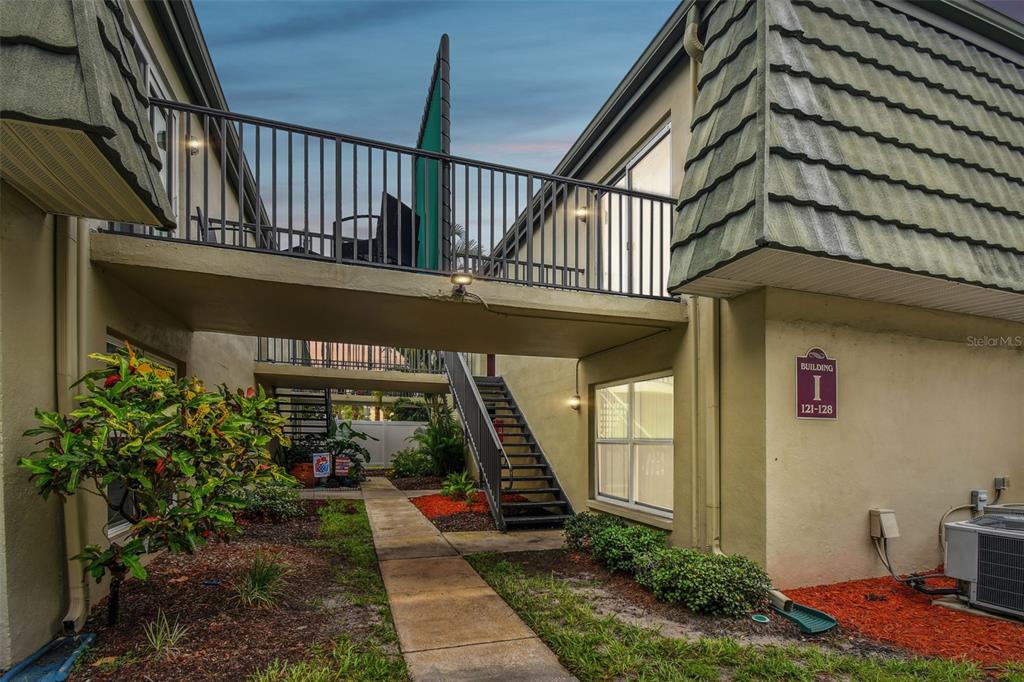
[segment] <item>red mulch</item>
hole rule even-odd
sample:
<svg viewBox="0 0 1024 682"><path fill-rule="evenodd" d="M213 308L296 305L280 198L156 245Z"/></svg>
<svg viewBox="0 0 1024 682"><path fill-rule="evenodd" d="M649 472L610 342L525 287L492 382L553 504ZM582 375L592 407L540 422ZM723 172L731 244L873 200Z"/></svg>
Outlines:
<svg viewBox="0 0 1024 682"><path fill-rule="evenodd" d="M471 513L488 513L488 507L483 491L474 492L473 500L469 503L465 500L458 500L438 494L411 498L412 503L429 519L433 520L439 517L448 517L456 514ZM512 494L504 494L501 499L510 502L519 502L528 501L522 495Z"/></svg>
<svg viewBox="0 0 1024 682"><path fill-rule="evenodd" d="M1007 662L1024 660L1024 623L1014 623L931 605L934 598L885 577L820 586L786 590L786 594L798 602L824 611L834 616L841 625L873 640L899 646L922 655L954 659L963 658L975 661L984 666L997 666ZM927 582L931 586L953 586L953 580L938 579Z"/></svg>

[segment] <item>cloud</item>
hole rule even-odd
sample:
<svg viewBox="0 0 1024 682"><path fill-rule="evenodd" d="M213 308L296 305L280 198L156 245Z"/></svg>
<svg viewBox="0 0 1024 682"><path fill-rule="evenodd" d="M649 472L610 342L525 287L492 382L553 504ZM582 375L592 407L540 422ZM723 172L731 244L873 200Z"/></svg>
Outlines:
<svg viewBox="0 0 1024 682"><path fill-rule="evenodd" d="M391 2L318 1L237 3L223 0L196 0L196 8L227 96L233 110L401 144L414 143L439 36L447 31L452 45L453 150L457 153L548 171L591 118L675 7L675 2L567 2L563 1Z"/></svg>

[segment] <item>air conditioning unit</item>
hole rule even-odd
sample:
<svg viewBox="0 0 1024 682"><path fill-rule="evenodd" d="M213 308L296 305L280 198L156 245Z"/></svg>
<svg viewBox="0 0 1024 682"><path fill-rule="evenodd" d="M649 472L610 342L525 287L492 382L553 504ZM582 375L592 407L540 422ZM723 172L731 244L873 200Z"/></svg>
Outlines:
<svg viewBox="0 0 1024 682"><path fill-rule="evenodd" d="M963 599L975 607L1024 619L1024 507L1012 507L1004 505L989 505L983 515L970 520L946 523L945 528L947 543L945 559L945 572L947 576L957 579Z"/></svg>

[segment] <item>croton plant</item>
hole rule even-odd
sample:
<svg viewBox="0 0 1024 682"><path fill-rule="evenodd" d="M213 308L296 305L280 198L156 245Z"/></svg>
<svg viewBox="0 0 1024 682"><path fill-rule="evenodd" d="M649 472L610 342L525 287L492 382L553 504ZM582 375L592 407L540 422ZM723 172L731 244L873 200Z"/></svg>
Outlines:
<svg viewBox="0 0 1024 682"><path fill-rule="evenodd" d="M77 408L67 414L36 410L40 425L25 434L42 437L40 448L18 464L31 472L35 486L45 499L54 493L64 499L82 491L100 496L130 524L129 529L108 546L88 545L77 557L98 583L109 572L111 579L108 620L116 623L119 604L119 587L128 572L140 579L147 577L141 559L145 554L163 550L192 553L213 537L225 539L240 532L233 514L242 504L238 494L242 489L292 479L272 462L269 449L274 440L287 444L275 403L262 389L231 392L224 386L209 392L197 378L175 378L173 371L150 360L129 345L115 353L89 356L101 365L75 383L86 388ZM114 481L121 481L128 493L114 500L107 490Z"/></svg>

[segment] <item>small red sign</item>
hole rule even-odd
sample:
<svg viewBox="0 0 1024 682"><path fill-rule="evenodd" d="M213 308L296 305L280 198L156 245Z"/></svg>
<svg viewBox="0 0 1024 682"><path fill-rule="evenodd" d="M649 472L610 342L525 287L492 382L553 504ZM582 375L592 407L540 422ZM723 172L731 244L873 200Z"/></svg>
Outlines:
<svg viewBox="0 0 1024 682"><path fill-rule="evenodd" d="M815 347L810 349L805 356L796 358L796 380L797 410L796 417L800 419L817 419L834 420L838 418L838 395L837 360L828 358L823 350Z"/></svg>

